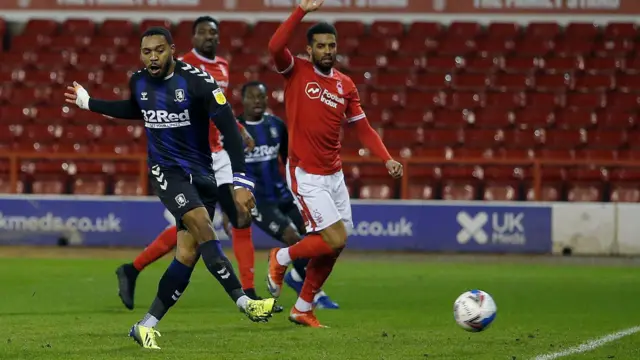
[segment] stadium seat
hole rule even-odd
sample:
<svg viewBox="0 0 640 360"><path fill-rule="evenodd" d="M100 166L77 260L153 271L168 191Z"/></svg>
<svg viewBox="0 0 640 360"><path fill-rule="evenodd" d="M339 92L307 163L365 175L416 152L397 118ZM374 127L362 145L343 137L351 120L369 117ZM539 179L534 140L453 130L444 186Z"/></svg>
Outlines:
<svg viewBox="0 0 640 360"><path fill-rule="evenodd" d="M512 22L453 22L448 26L433 22L406 23L378 20L369 25L356 20L336 22L340 46L339 69L351 76L358 87L364 109L394 156L439 158L451 160L477 158L519 159L526 163L530 159L572 159L640 161L640 131L636 130L640 108L640 62L637 24L612 22L604 25L576 21L563 26L554 22L519 24ZM190 49L192 21L170 22L164 19L145 19L137 24L128 19L108 19L98 24L88 18L70 18L59 23L53 19L35 19L27 22L20 33L0 21L0 32L12 47L0 54L0 151L14 151L72 153L145 154L143 127L64 105L64 87L73 80L82 83L94 97L112 100L127 98L130 72L139 68L139 33L150 26L169 26L181 53ZM532 168L524 165L500 169L493 165L450 170L451 166L409 165L408 197L423 199L465 199L508 200L532 199ZM220 23L222 55L228 56L231 66L230 100L235 111L241 111L239 85L258 78L269 86L270 111L285 118L283 77L272 71L266 52L267 43L280 21L259 21L253 26L245 20L224 20ZM573 168L543 169L543 198L576 201L606 200L640 202L639 181L632 169L612 169L609 178L590 179ZM103 173L80 172L68 178L59 173L25 174L20 183L21 191L88 194L143 194L138 180L139 163L115 164L117 177L113 179ZM367 175L355 182L349 178L350 191L363 198L385 198L398 196L399 184ZM345 133L343 153L352 156L368 155L354 132ZM289 44L295 53L303 53L306 42L304 31L313 23L305 21ZM522 167L521 179L504 176ZM7 190L7 182L0 181L0 191Z"/></svg>
<svg viewBox="0 0 640 360"><path fill-rule="evenodd" d="M99 35L107 37L130 37L136 33L134 24L130 20L122 19L107 19L102 22L99 28Z"/></svg>
<svg viewBox="0 0 640 360"><path fill-rule="evenodd" d="M483 172L485 184L484 185L482 199L488 201L512 201L519 200L520 196L519 192L520 188L520 179L522 175L520 169L510 166L496 167L498 166L485 167Z"/></svg>
<svg viewBox="0 0 640 360"><path fill-rule="evenodd" d="M442 168L442 198L445 200L464 200L468 201L476 199L481 177L481 169L473 166L446 166Z"/></svg>

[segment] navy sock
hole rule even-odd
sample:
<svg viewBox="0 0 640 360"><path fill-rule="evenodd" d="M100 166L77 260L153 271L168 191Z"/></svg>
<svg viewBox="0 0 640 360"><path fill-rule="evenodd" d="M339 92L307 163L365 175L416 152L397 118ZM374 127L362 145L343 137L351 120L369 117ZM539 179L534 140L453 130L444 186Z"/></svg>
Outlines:
<svg viewBox="0 0 640 360"><path fill-rule="evenodd" d="M234 302L236 302L240 297L245 295L240 282L234 272L233 266L223 252L220 241L216 240L211 240L199 245L199 251L204 262L207 268L223 287Z"/></svg>
<svg viewBox="0 0 640 360"><path fill-rule="evenodd" d="M174 258L160 280L158 287L157 295L152 304L148 313L141 323L145 326L153 327L168 311L178 300L188 285L193 268L183 264Z"/></svg>

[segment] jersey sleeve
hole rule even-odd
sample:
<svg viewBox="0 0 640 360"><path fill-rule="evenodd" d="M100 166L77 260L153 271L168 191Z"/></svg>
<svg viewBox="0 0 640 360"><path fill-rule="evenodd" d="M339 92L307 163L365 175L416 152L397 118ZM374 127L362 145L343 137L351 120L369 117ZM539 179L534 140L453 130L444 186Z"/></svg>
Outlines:
<svg viewBox="0 0 640 360"><path fill-rule="evenodd" d="M351 123L365 118L366 116L362 108L359 93L355 85L353 89L347 98L348 102L347 107L345 111L345 117L348 123Z"/></svg>
<svg viewBox="0 0 640 360"><path fill-rule="evenodd" d="M286 77L291 75L296 63L296 59L287 47L287 43L294 34L296 28L300 23L305 15L305 12L298 6L294 11L278 28L270 40L268 46L269 51L275 64L276 71Z"/></svg>
<svg viewBox="0 0 640 360"><path fill-rule="evenodd" d="M130 95L129 99L112 101L90 98L88 106L91 111L105 115L113 118L138 120L143 119L143 116L137 100L137 94L135 86L137 79L140 75L140 71L133 74L129 81L129 85Z"/></svg>

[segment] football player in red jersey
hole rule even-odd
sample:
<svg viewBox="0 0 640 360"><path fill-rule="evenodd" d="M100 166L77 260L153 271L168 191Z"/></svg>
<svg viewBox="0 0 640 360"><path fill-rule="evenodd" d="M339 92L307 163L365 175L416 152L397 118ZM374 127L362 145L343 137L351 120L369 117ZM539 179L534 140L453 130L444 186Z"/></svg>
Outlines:
<svg viewBox="0 0 640 360"><path fill-rule="evenodd" d="M270 292L275 298L280 295L286 269L293 260L301 258L310 258L303 287L289 317L292 322L312 327L323 327L313 313L313 299L331 272L338 256L345 246L349 230L353 228L349 195L344 179L340 157L340 132L343 122L347 122L350 131L356 131L362 143L376 156L380 158L392 177L398 178L403 175L402 165L391 157L376 131L371 127L361 106L357 89L350 77L334 69L337 51L337 33L334 27L327 23L319 23L310 28L307 33L309 61L293 56L285 46L306 13L318 10L324 0L302 0L300 4L291 15L278 29L269 42L269 50L275 62L277 70L285 79L285 100L289 141L289 151L286 175L288 184L296 199L296 203L304 217L307 233L304 239L290 247L274 249L270 251L267 284Z"/></svg>
<svg viewBox="0 0 640 360"><path fill-rule="evenodd" d="M231 230L232 242L235 256L238 262L242 286L248 296L253 299L261 299L255 292L254 279L254 251L250 224L251 220L250 214L238 214L233 194L233 174L231 170L231 163L227 152L223 149L219 130L212 123L210 127L210 139L215 177L219 188L218 195L221 206L224 212L230 219L233 226ZM194 21L192 29L192 50L178 59L210 73L225 93L229 86L229 67L228 62L217 54L219 42L219 23L210 16L202 16ZM139 273L147 266L174 249L177 243L177 230L175 225L166 229L148 246L137 256L133 263L124 264L118 268L116 272L119 284L119 295L124 305L133 310L134 302L135 284ZM244 127L238 123L244 142L250 150L255 143ZM276 311L281 311L281 307L276 304ZM164 216L172 220L173 216Z"/></svg>

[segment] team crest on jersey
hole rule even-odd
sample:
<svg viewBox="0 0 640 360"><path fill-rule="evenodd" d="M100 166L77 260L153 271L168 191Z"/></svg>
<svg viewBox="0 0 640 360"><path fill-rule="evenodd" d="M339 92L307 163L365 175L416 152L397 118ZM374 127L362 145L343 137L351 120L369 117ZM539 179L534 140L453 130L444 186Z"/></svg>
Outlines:
<svg viewBox="0 0 640 360"><path fill-rule="evenodd" d="M322 92L322 88L320 86L317 82L310 82L306 84L305 92L307 96L311 99L316 99L320 98Z"/></svg>
<svg viewBox="0 0 640 360"><path fill-rule="evenodd" d="M221 89L219 88L217 89L216 89L212 92L216 101L219 105L223 105L227 103L226 97L224 95Z"/></svg>
<svg viewBox="0 0 640 360"><path fill-rule="evenodd" d="M336 86L338 94L343 95L344 91L343 92L343 87L341 82L338 82Z"/></svg>
<svg viewBox="0 0 640 360"><path fill-rule="evenodd" d="M173 101L180 103L184 101L185 101L185 93L183 89L176 89L175 92L175 100Z"/></svg>
<svg viewBox="0 0 640 360"><path fill-rule="evenodd" d="M277 139L279 134L278 133L277 129L275 127L271 126L270 129L270 131L272 138Z"/></svg>

